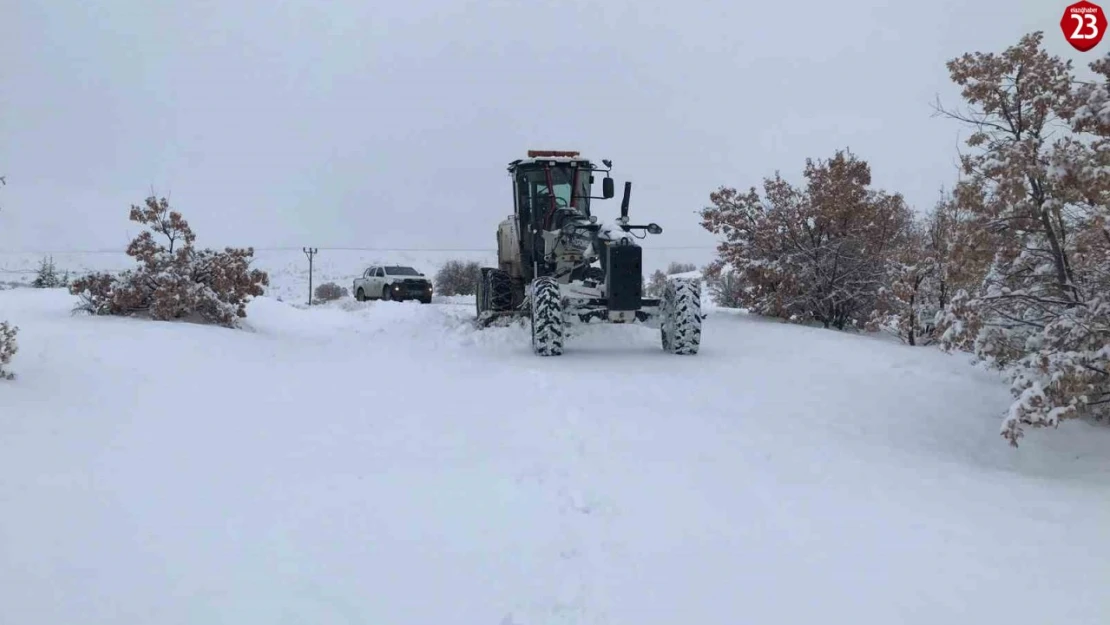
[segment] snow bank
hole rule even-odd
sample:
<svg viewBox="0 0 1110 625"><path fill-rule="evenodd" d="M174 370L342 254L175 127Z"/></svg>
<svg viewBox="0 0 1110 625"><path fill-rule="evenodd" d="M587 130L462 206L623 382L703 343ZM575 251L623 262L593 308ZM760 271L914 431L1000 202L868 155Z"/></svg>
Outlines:
<svg viewBox="0 0 1110 625"><path fill-rule="evenodd" d="M701 270L694 270L694 271L675 273L668 276L672 278L703 279L703 274Z"/></svg>
<svg viewBox="0 0 1110 625"><path fill-rule="evenodd" d="M1110 555L1110 431L1072 422L1055 432L1032 432L1018 451L997 437L998 414L1010 403L1004 384L953 356L861 337L726 314L708 316L701 355L683 358L661 352L657 333L638 327L579 327L560 359L533 358L525 325L475 330L472 305L342 301L304 309L263 297L249 305L248 330L69 315L72 299L64 291L0 291L0 314L22 326L15 381L0 386L0 613L11 623L484 623L876 623L1104 623Z"/></svg>

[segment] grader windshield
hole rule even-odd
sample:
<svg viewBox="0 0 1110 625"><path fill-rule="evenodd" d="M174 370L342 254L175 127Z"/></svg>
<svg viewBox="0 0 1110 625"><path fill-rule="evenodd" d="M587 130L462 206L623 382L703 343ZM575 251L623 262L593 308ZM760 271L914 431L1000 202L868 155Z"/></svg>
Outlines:
<svg viewBox="0 0 1110 625"><path fill-rule="evenodd" d="M540 162L521 166L517 171L517 182L518 204L523 220L531 223L538 228L545 226L550 228L560 209L568 209L586 217L590 216L589 208L592 172L587 163L581 163L576 166L566 162Z"/></svg>

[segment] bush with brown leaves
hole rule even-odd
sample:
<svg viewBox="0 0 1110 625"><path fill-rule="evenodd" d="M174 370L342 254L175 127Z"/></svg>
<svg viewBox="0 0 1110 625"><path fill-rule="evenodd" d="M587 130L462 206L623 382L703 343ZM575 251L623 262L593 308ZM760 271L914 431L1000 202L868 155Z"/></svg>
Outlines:
<svg viewBox="0 0 1110 625"><path fill-rule="evenodd" d="M246 317L246 305L252 297L262 295L270 280L265 272L250 268L254 248L226 248L222 251L194 248L195 235L180 213L171 210L165 198L148 197L143 207L131 206L130 220L148 227L128 245L127 254L140 262L139 268L115 274L93 273L75 280L70 286L70 292L81 297L77 310L97 315L145 316L158 320L184 319L236 328L239 319Z"/></svg>
<svg viewBox="0 0 1110 625"><path fill-rule="evenodd" d="M322 302L333 301L349 296L349 291L344 287L342 287L333 282L327 282L316 287L314 295L317 300Z"/></svg>
<svg viewBox="0 0 1110 625"><path fill-rule="evenodd" d="M702 211L702 227L725 238L718 247L719 263L736 273L729 278L742 280L744 287L730 289L737 304L757 314L804 323L814 321L839 329L861 326L870 316L885 278L886 260L904 237L912 216L901 195L871 188L871 169L867 162L846 151L837 151L833 157L822 161L807 160L805 170L806 186L796 187L777 174L764 180L762 196L754 186L747 193L724 187L709 196L713 205Z"/></svg>

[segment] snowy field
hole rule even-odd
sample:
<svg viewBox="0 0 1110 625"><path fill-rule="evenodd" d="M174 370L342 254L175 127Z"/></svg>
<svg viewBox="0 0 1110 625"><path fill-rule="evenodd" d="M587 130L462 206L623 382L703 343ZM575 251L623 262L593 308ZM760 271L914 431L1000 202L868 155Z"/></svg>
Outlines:
<svg viewBox="0 0 1110 625"><path fill-rule="evenodd" d="M18 625L483 624L487 625L592 624L1090 624L1110 622L1110 429L1071 423L1054 432L1031 432L1016 451L998 435L1000 414L1010 402L1005 385L957 357L884 340L764 321L728 311L712 311L705 322L702 352L690 358L663 353L657 333L641 327L593 326L579 329L560 359L532 356L526 326L474 330L467 299L431 304L344 301L309 309L265 297L250 304L247 330L70 315L74 299L62 290L0 290L0 316L21 326L14 380L0 384L0 623ZM277 277L299 289L293 259Z"/></svg>
<svg viewBox="0 0 1110 625"><path fill-rule="evenodd" d="M487 266L496 266L496 250L482 251L440 251L436 252L399 250L370 251L321 249L314 260L313 285L331 281L350 290L352 280L371 264L388 264L409 265L431 277L450 260L475 261ZM59 274L68 271L73 276L95 271L115 272L136 267L136 262L123 252L99 252L37 253L0 251L0 285L27 285L32 282L44 256L52 256ZM309 261L301 249L290 250L256 250L254 266L270 273L271 283L267 295L287 301L308 301ZM646 242L643 258L645 277L657 270L665 270L671 262L693 263L700 268L711 262L714 251L710 248L680 249L654 249Z"/></svg>

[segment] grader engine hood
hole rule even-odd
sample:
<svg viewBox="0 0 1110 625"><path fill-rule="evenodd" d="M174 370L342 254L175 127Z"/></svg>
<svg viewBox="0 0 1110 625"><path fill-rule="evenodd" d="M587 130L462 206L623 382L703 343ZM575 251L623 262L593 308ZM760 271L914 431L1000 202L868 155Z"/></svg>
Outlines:
<svg viewBox="0 0 1110 625"><path fill-rule="evenodd" d="M632 245L639 246L635 238L628 232L623 229L626 224L627 220L623 218L617 218L611 222L602 224L597 234L598 238L604 241L625 245Z"/></svg>
<svg viewBox="0 0 1110 625"><path fill-rule="evenodd" d="M557 240L565 249L581 253L586 252L593 242L593 234L590 228L593 224L587 220L576 220L565 225L559 234Z"/></svg>

